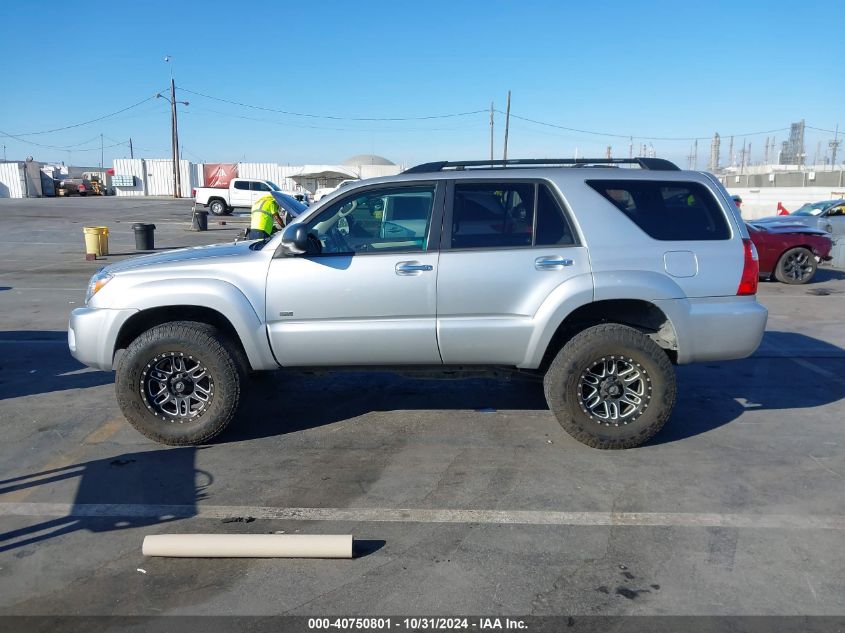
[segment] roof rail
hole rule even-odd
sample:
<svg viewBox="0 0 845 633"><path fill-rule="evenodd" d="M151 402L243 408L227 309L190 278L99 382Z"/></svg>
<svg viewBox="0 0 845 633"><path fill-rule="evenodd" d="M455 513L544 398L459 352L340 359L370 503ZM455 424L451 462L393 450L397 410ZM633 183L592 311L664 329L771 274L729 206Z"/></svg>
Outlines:
<svg viewBox="0 0 845 633"><path fill-rule="evenodd" d="M466 161L442 161L425 163L407 169L402 173L424 173L437 172L445 170L462 170L468 167L473 168L515 167L532 166L563 165L578 167L627 164L638 165L641 169L663 171L678 171L678 167L670 161L658 158L637 157L628 159L620 158L535 159L482 160Z"/></svg>

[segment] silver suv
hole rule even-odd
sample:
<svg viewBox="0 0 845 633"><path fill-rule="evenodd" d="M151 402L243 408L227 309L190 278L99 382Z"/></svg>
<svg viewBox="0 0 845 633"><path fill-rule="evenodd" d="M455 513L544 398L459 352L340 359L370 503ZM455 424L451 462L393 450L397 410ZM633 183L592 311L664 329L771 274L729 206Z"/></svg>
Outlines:
<svg viewBox="0 0 845 633"><path fill-rule="evenodd" d="M68 345L78 361L105 370L117 369L116 394L124 415L140 432L157 441L174 445L203 443L222 431L236 416L248 372L286 368L390 368L394 370L491 369L527 372L542 378L548 404L564 429L584 444L607 449L634 447L650 439L668 420L677 395L673 363L735 359L752 354L762 339L768 312L756 300L758 258L734 203L719 182L707 173L682 171L664 159L528 160L428 163L395 176L362 181L337 190L269 239L180 250L134 258L106 267L92 278L85 307L72 311Z"/></svg>

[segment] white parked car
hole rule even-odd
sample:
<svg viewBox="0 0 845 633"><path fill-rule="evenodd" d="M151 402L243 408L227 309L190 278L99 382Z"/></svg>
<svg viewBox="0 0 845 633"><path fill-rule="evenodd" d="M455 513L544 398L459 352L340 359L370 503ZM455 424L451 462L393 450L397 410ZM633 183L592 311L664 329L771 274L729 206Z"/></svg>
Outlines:
<svg viewBox="0 0 845 633"><path fill-rule="evenodd" d="M333 187L329 187L321 188L316 189L314 196L314 201L316 202L320 200L324 197L336 191L337 190L350 184L359 182L359 179L347 179L340 182L337 186Z"/></svg>
<svg viewBox="0 0 845 633"><path fill-rule="evenodd" d="M272 192L282 192L281 187L268 180L239 178L232 179L228 188L217 188L205 187L197 188L194 193L196 205L201 204L209 209L212 214L220 216L230 214L236 208L244 208L249 209L256 200Z"/></svg>

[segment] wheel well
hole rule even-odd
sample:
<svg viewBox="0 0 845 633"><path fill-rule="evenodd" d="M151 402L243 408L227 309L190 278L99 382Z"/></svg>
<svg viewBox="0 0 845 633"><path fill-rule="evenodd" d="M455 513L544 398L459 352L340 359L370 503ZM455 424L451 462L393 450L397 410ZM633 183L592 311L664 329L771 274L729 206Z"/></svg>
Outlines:
<svg viewBox="0 0 845 633"><path fill-rule="evenodd" d="M778 261L788 252L797 248L803 248L810 251L811 253L816 254L812 246L808 244L797 244L787 247L778 257Z"/></svg>
<svg viewBox="0 0 845 633"><path fill-rule="evenodd" d="M223 203L224 207L228 208L228 204L223 198L216 196L209 198L207 204L209 207L214 201L219 201Z"/></svg>
<svg viewBox="0 0 845 633"><path fill-rule="evenodd" d="M119 351L124 350L139 336L144 332L156 326L175 321L194 321L211 325L220 330L229 341L236 346L237 350L245 361L247 357L243 345L237 332L229 320L221 313L210 308L184 305L185 306L168 306L146 309L132 316L123 324L118 335L113 353L115 357Z"/></svg>
<svg viewBox="0 0 845 633"><path fill-rule="evenodd" d="M604 323L617 323L632 327L642 332L654 340L667 354L674 364L677 360L677 337L672 323L662 310L652 303L644 300L626 299L615 299L592 302L578 308L568 315L558 327L547 348L540 368L545 370L549 365L558 351L573 337L587 328Z"/></svg>

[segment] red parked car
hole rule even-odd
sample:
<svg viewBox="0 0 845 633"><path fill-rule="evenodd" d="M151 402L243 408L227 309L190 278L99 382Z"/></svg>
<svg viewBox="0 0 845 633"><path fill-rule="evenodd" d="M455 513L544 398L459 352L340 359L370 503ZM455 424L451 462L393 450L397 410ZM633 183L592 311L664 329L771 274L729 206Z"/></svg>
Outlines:
<svg viewBox="0 0 845 633"><path fill-rule="evenodd" d="M793 225L783 224L775 225L757 224L747 223L749 235L757 250L759 256L760 276L767 278L773 277L779 281L790 284L805 284L814 277L819 261L831 260L830 252L833 244L830 233L798 224Z"/></svg>

